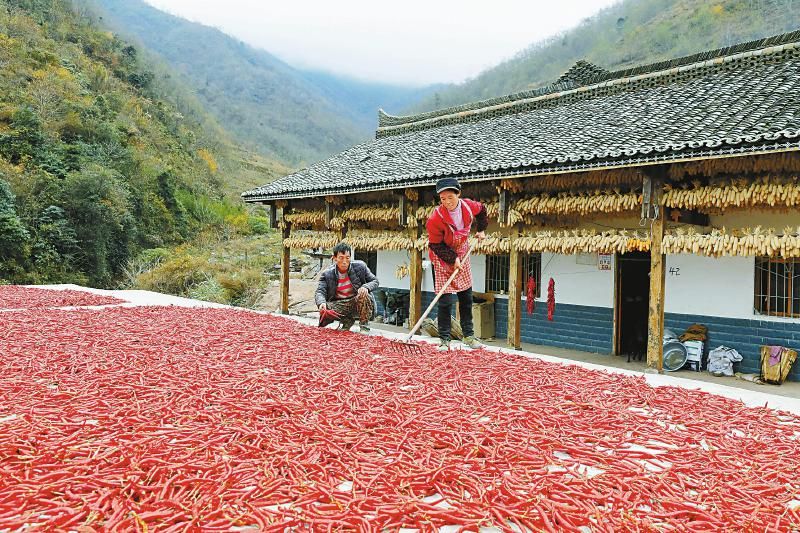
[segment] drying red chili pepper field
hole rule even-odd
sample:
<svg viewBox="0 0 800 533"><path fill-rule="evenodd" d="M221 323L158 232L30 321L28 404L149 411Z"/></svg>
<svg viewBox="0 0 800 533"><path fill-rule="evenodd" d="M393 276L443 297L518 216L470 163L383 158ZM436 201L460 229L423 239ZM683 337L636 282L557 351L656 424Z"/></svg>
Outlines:
<svg viewBox="0 0 800 533"><path fill-rule="evenodd" d="M98 295L86 292L71 290L55 290L16 286L0 286L0 309L26 309L52 307L83 306L95 306L113 304L121 304L125 301L113 297Z"/></svg>
<svg viewBox="0 0 800 533"><path fill-rule="evenodd" d="M402 527L430 531L476 531L483 526L516 531L786 531L800 527L800 515L795 507L800 489L800 419L765 408L752 409L730 399L675 387L652 388L642 379L481 350L443 353L423 345L424 357L410 358L393 353L388 338L304 326L284 318L236 310L165 307L111 308L99 310L33 310L0 314L0 529L165 531L258 529L394 531Z"/></svg>

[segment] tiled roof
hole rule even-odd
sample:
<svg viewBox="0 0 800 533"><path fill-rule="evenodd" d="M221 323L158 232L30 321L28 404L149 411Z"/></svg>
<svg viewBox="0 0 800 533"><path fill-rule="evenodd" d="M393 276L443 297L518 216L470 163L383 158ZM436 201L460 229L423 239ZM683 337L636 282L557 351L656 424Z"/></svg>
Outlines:
<svg viewBox="0 0 800 533"><path fill-rule="evenodd" d="M586 62L579 62L550 87L409 117L392 117L381 113L376 139L355 146L335 156L242 195L247 202L386 189L431 184L441 176L452 175L466 181L500 177L640 164L800 148L800 30L789 34L667 62L612 73Z"/></svg>

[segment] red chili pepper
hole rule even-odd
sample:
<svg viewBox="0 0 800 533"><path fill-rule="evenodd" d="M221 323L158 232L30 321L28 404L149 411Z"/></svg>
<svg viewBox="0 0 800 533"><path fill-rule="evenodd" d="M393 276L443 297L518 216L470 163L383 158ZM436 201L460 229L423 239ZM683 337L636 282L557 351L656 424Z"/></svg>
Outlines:
<svg viewBox="0 0 800 533"><path fill-rule="evenodd" d="M553 278L550 278L548 285L548 296L547 300L548 308L548 320L552 321L554 316L556 303L555 300L555 282Z"/></svg>
<svg viewBox="0 0 800 533"><path fill-rule="evenodd" d="M536 282L535 278L530 274L527 281L526 300L526 310L528 315L530 315L534 312L535 308L536 286Z"/></svg>

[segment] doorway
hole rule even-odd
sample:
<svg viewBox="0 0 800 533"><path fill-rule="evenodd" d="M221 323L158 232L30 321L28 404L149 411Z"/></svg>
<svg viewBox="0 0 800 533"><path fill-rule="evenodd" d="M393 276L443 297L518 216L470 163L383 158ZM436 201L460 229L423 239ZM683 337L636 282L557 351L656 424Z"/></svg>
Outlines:
<svg viewBox="0 0 800 533"><path fill-rule="evenodd" d="M618 255L617 259L616 280L616 320L617 355L627 356L629 361L633 359L642 360L646 359L648 332L650 273L650 252L630 252L625 254Z"/></svg>

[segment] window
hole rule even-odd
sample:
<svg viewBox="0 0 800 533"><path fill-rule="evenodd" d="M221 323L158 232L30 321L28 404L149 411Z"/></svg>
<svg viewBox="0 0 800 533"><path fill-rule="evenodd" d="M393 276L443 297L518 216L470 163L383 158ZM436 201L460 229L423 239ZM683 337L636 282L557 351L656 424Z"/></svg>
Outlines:
<svg viewBox="0 0 800 533"><path fill-rule="evenodd" d="M486 291L489 292L505 294L509 292L509 279L510 259L509 255L501 255L497 256L487 256L486 275ZM528 277L532 275L536 281L536 297L540 297L541 293L541 253L522 254L522 291L524 296L526 289Z"/></svg>
<svg viewBox="0 0 800 533"><path fill-rule="evenodd" d="M756 258L755 263L755 289L754 308L757 313L766 315L792 317L800 317L800 259Z"/></svg>
<svg viewBox="0 0 800 533"><path fill-rule="evenodd" d="M366 251L356 250L354 258L365 262L372 273L376 276L377 268L377 251Z"/></svg>

